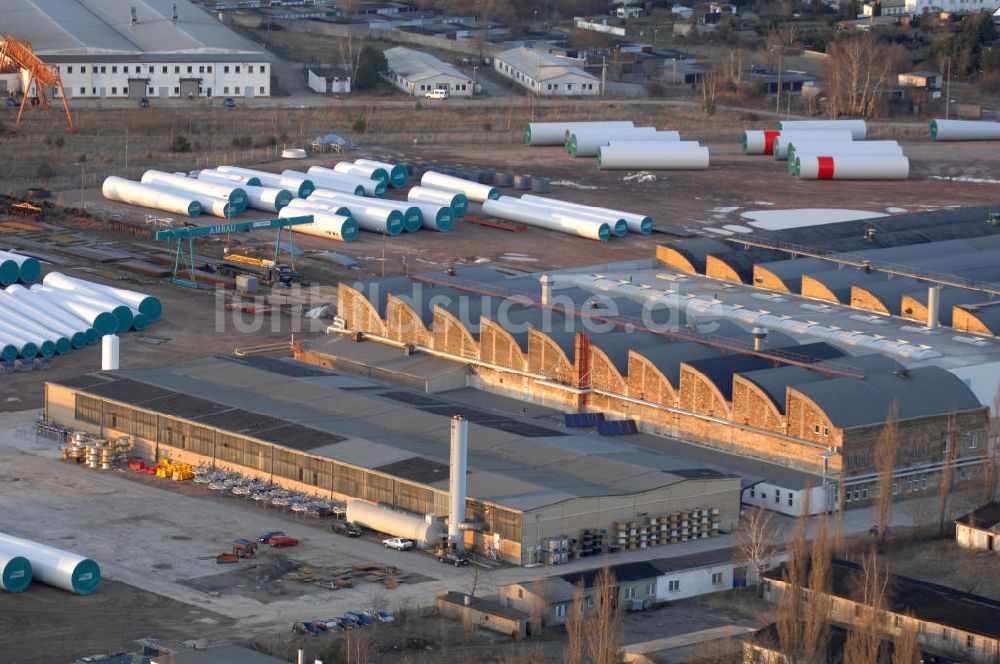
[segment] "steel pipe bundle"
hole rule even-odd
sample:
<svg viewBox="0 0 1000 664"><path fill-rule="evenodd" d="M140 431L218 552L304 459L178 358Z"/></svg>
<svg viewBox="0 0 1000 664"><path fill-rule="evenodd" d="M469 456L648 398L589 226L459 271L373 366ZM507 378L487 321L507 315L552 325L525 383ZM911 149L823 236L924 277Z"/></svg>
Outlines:
<svg viewBox="0 0 1000 664"><path fill-rule="evenodd" d="M23 556L0 549L0 589L13 593L18 593L24 591L30 585L33 575L30 561Z"/></svg>
<svg viewBox="0 0 1000 664"><path fill-rule="evenodd" d="M362 175L366 176L373 180L377 180L389 185L389 175L387 169L377 166L365 166L349 162L338 162L334 167L335 171L343 174L356 175L354 176Z"/></svg>
<svg viewBox="0 0 1000 664"><path fill-rule="evenodd" d="M69 302L76 305L85 305L91 307L95 310L109 313L116 319L115 328L105 333L124 332L132 328L134 317L132 309L125 304L105 298L94 296L91 292L82 290L70 291L45 285L36 285L31 288L52 297L58 297L64 302ZM148 320L143 318L142 328Z"/></svg>
<svg viewBox="0 0 1000 664"><path fill-rule="evenodd" d="M100 333L83 319L57 306L51 306L45 299L45 295L19 285L13 285L4 290L6 294L19 299L36 311L44 311L47 317L54 319L71 329L79 329L85 334L87 344L94 344L100 337Z"/></svg>
<svg viewBox="0 0 1000 664"><path fill-rule="evenodd" d="M11 329L0 320L0 353L5 361L10 361L20 357L26 359L32 359L37 357L39 350L38 345L26 338L23 332Z"/></svg>
<svg viewBox="0 0 1000 664"><path fill-rule="evenodd" d="M332 170L317 166L313 166L308 169L308 174L318 189L341 192L361 196L367 196L366 183L375 196L378 190L370 185L378 186L378 182L367 178L363 179L338 173Z"/></svg>
<svg viewBox="0 0 1000 664"><path fill-rule="evenodd" d="M628 169L677 170L703 170L709 168L709 152L707 147L697 146L674 147L673 143L612 143L599 149L597 156L598 167L603 170Z"/></svg>
<svg viewBox="0 0 1000 664"><path fill-rule="evenodd" d="M966 141L989 140L1000 140L1000 122L993 122L958 120L935 119L930 122L930 132L932 140L941 141Z"/></svg>
<svg viewBox="0 0 1000 664"><path fill-rule="evenodd" d="M482 202L500 197L499 190L493 187L432 171L426 171L422 177L420 183L422 187L455 193L463 193L469 201Z"/></svg>
<svg viewBox="0 0 1000 664"><path fill-rule="evenodd" d="M502 196L497 199L490 199L482 203L482 209L485 214L538 227L596 240L608 241L613 233L609 223L589 218L575 218L572 213L562 214L550 208L533 205L513 197Z"/></svg>
<svg viewBox="0 0 1000 664"><path fill-rule="evenodd" d="M393 164L374 160L362 159L356 159L353 164L364 167L379 168L385 170L388 174L388 184L394 188L400 188L406 185L409 178L409 171L405 166L398 164Z"/></svg>
<svg viewBox="0 0 1000 664"><path fill-rule="evenodd" d="M564 145L569 137L567 133L586 127L602 127L606 128L619 127L630 127L634 126L632 121L593 121L589 122L549 122L529 123L525 125L524 136L525 144L531 146L558 145Z"/></svg>
<svg viewBox="0 0 1000 664"><path fill-rule="evenodd" d="M388 183L373 177L352 167L355 165L345 162L339 162L334 169L316 166L310 167L309 172L330 177L325 178L324 183L332 181L350 182L355 185L360 184L364 190L364 195L371 197L384 198L388 190ZM342 190L343 186L337 187L324 185L325 189Z"/></svg>
<svg viewBox="0 0 1000 664"><path fill-rule="evenodd" d="M904 152L897 142L893 140L873 141L860 141L845 143L837 142L831 143L807 140L801 141L797 139L787 145L788 163L788 171L794 174L795 168L795 158L800 155L821 156L873 156L877 155L896 156L904 156Z"/></svg>
<svg viewBox="0 0 1000 664"><path fill-rule="evenodd" d="M651 127L637 127L635 128L600 129L581 129L573 132L566 143L566 149L568 153L576 157L594 157L600 147L607 145L611 142L680 142L679 131L659 131Z"/></svg>
<svg viewBox="0 0 1000 664"><path fill-rule="evenodd" d="M345 242L352 242L357 239L359 228L358 223L350 216L339 215L329 211L320 209L297 209L287 207L278 212L279 218L287 218L299 216L305 213L313 216L313 223L296 226L295 231L309 235L327 238Z"/></svg>
<svg viewBox="0 0 1000 664"><path fill-rule="evenodd" d="M787 131L776 137L773 142L772 155L775 160L786 160L788 155L788 146L797 141L819 141L831 144L849 144L855 141L849 131L837 130L829 131Z"/></svg>
<svg viewBox="0 0 1000 664"><path fill-rule="evenodd" d="M909 160L904 156L856 156L852 155L840 156L823 156L797 155L795 175L800 179L809 180L890 180L907 179L909 174Z"/></svg>
<svg viewBox="0 0 1000 664"><path fill-rule="evenodd" d="M277 174L239 167L222 165L214 170L225 173L232 173L257 177L260 181L262 186L287 189L298 197L306 197L316 188L309 179L301 176L297 177L287 177Z"/></svg>
<svg viewBox="0 0 1000 664"><path fill-rule="evenodd" d="M404 231L403 214L398 210L372 204L376 201L376 199L353 197L350 204L335 196L323 197L316 197L317 202L323 204L328 201L330 205L343 206L350 210L350 215L357 223L360 229L368 231L382 233L393 237ZM310 201L314 199L310 197Z"/></svg>
<svg viewBox="0 0 1000 664"><path fill-rule="evenodd" d="M7 286L18 282L30 285L38 281L41 274L41 267L39 262L36 258L6 251L0 251L0 285Z"/></svg>
<svg viewBox="0 0 1000 664"><path fill-rule="evenodd" d="M844 119L840 120L821 120L779 121L775 128L780 131L793 130L845 130L850 131L854 140L865 140L867 133L867 128L866 121L861 119Z"/></svg>
<svg viewBox="0 0 1000 664"><path fill-rule="evenodd" d="M521 200L530 203L553 207L560 207L568 209L577 209L589 213L604 213L625 221L629 232L639 233L644 235L651 234L653 227L652 217L611 209L584 205L556 199L542 197L529 194L521 195Z"/></svg>
<svg viewBox="0 0 1000 664"><path fill-rule="evenodd" d="M142 184L160 185L169 190L178 190L226 201L235 208L237 213L245 209L249 202L246 192L239 186L235 184L223 184L199 180L154 170L149 170L144 173L141 179Z"/></svg>
<svg viewBox="0 0 1000 664"><path fill-rule="evenodd" d="M180 193L114 176L108 176L104 181L102 187L102 194L106 199L127 204L156 209L175 214L191 217L196 217L202 214L202 204L188 192Z"/></svg>
<svg viewBox="0 0 1000 664"><path fill-rule="evenodd" d="M244 175L236 173L228 173L213 169L203 169L195 175L196 179L223 184L230 183L236 184L241 186L245 185L259 187L264 185L258 176L248 175Z"/></svg>
<svg viewBox="0 0 1000 664"><path fill-rule="evenodd" d="M136 306L118 299L107 293L92 287L93 283L71 278L57 272L47 274L43 281L44 285L62 292L65 296L81 299L94 305L99 306L114 314L118 320L118 331L127 331L132 328L139 330L144 329L150 321L149 317L142 313Z"/></svg>
<svg viewBox="0 0 1000 664"><path fill-rule="evenodd" d="M328 192L324 190L318 189L311 195L310 199L293 199L287 207L292 210L296 209L305 211L312 210L320 210L330 212L337 215L351 217L351 211L347 206L340 205L325 196L336 192Z"/></svg>
<svg viewBox="0 0 1000 664"><path fill-rule="evenodd" d="M40 335L21 327L18 320L4 316L0 316L0 333L13 344L19 346L19 354L26 359L31 359L40 354L44 359L50 357L56 353L56 345L52 340L45 338L49 335Z"/></svg>
<svg viewBox="0 0 1000 664"><path fill-rule="evenodd" d="M360 197L334 192L325 195L325 199L341 204L350 208L354 205L364 205L388 209L397 210L402 214L403 224L403 230L407 232L415 232L423 226L423 212L416 204L380 199L374 199L366 197Z"/></svg>
<svg viewBox="0 0 1000 664"><path fill-rule="evenodd" d="M145 315L151 321L157 321L162 316L162 303L157 297L136 291L106 285L95 282L75 278L58 272L50 272L43 280L44 285L69 289L74 285L105 295L129 306Z"/></svg>
<svg viewBox="0 0 1000 664"><path fill-rule="evenodd" d="M64 292L37 284L32 286L29 290L40 294L53 306L58 307L82 319L95 329L101 336L118 332L118 318L112 313L90 303L83 298L68 296Z"/></svg>
<svg viewBox="0 0 1000 664"><path fill-rule="evenodd" d="M452 209L456 218L463 216L467 211L469 202L467 197L463 194L419 186L414 186L409 191L406 198L411 202L420 204L437 205L446 205Z"/></svg>
<svg viewBox="0 0 1000 664"><path fill-rule="evenodd" d="M30 561L34 579L48 585L81 595L88 595L98 588L100 580L100 568L96 562L77 554L29 540L15 537L5 533L0 533L0 550L6 555L22 556Z"/></svg>
<svg viewBox="0 0 1000 664"><path fill-rule="evenodd" d="M68 338L73 348L83 348L90 343L86 332L88 326L80 319L77 324L67 324L63 320L52 315L48 311L37 308L26 298L19 297L8 290L0 291L0 305L18 312L21 315L55 332ZM23 293L29 293L23 287L19 287Z"/></svg>

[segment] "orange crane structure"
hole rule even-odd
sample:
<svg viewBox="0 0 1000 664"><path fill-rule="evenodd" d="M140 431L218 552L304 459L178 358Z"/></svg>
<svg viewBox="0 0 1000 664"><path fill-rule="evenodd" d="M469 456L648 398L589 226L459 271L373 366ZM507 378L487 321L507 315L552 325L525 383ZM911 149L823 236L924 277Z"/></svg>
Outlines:
<svg viewBox="0 0 1000 664"><path fill-rule="evenodd" d="M45 90L57 88L63 103L70 131L75 133L76 129L57 66L44 63L33 51L29 42L6 35L0 45L0 66L13 65L27 72L28 78L24 86L23 95L13 131L18 131L25 106L28 100L32 82L36 82L36 96L32 101L32 105L41 105L44 110L52 105Z"/></svg>

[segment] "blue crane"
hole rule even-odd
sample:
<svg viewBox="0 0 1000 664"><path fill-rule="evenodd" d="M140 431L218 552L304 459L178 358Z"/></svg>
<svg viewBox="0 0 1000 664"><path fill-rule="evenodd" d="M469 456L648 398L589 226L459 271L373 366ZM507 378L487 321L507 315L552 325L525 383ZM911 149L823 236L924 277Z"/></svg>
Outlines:
<svg viewBox="0 0 1000 664"><path fill-rule="evenodd" d="M289 250L294 263L294 251L293 226L313 223L313 215L304 215L295 217L250 221L231 222L206 226L191 225L156 231L155 240L168 242L168 250L175 255L172 283L192 288L200 288L195 277L193 238L277 229L278 234L275 246L274 263L278 262L282 232L287 228L289 240ZM179 277L182 268L187 272L187 279ZM185 240L187 244L187 255L183 257Z"/></svg>

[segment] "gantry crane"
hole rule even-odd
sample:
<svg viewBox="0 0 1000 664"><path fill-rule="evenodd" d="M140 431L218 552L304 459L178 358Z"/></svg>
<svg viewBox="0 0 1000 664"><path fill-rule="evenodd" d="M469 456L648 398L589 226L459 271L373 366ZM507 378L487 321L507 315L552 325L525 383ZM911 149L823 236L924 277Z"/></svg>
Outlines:
<svg viewBox="0 0 1000 664"><path fill-rule="evenodd" d="M21 103L13 130L18 131L24 109L29 97L32 82L36 82L36 95L32 102L33 106L40 104L43 109L51 107L51 101L46 93L47 89L57 88L61 97L70 131L75 133L76 129L57 66L44 63L32 50L30 42L7 35L0 46L0 66L13 65L27 72L29 77L25 83Z"/></svg>

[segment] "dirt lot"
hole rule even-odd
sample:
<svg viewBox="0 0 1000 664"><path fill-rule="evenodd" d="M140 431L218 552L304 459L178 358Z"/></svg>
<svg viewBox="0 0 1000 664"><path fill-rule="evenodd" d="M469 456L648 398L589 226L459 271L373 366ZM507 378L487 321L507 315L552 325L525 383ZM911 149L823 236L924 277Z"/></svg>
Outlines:
<svg viewBox="0 0 1000 664"><path fill-rule="evenodd" d="M996 569L996 553L966 550L958 546L953 539L915 542L883 554L882 558L893 573L916 578L968 592L1000 600L1000 578L986 571Z"/></svg>

